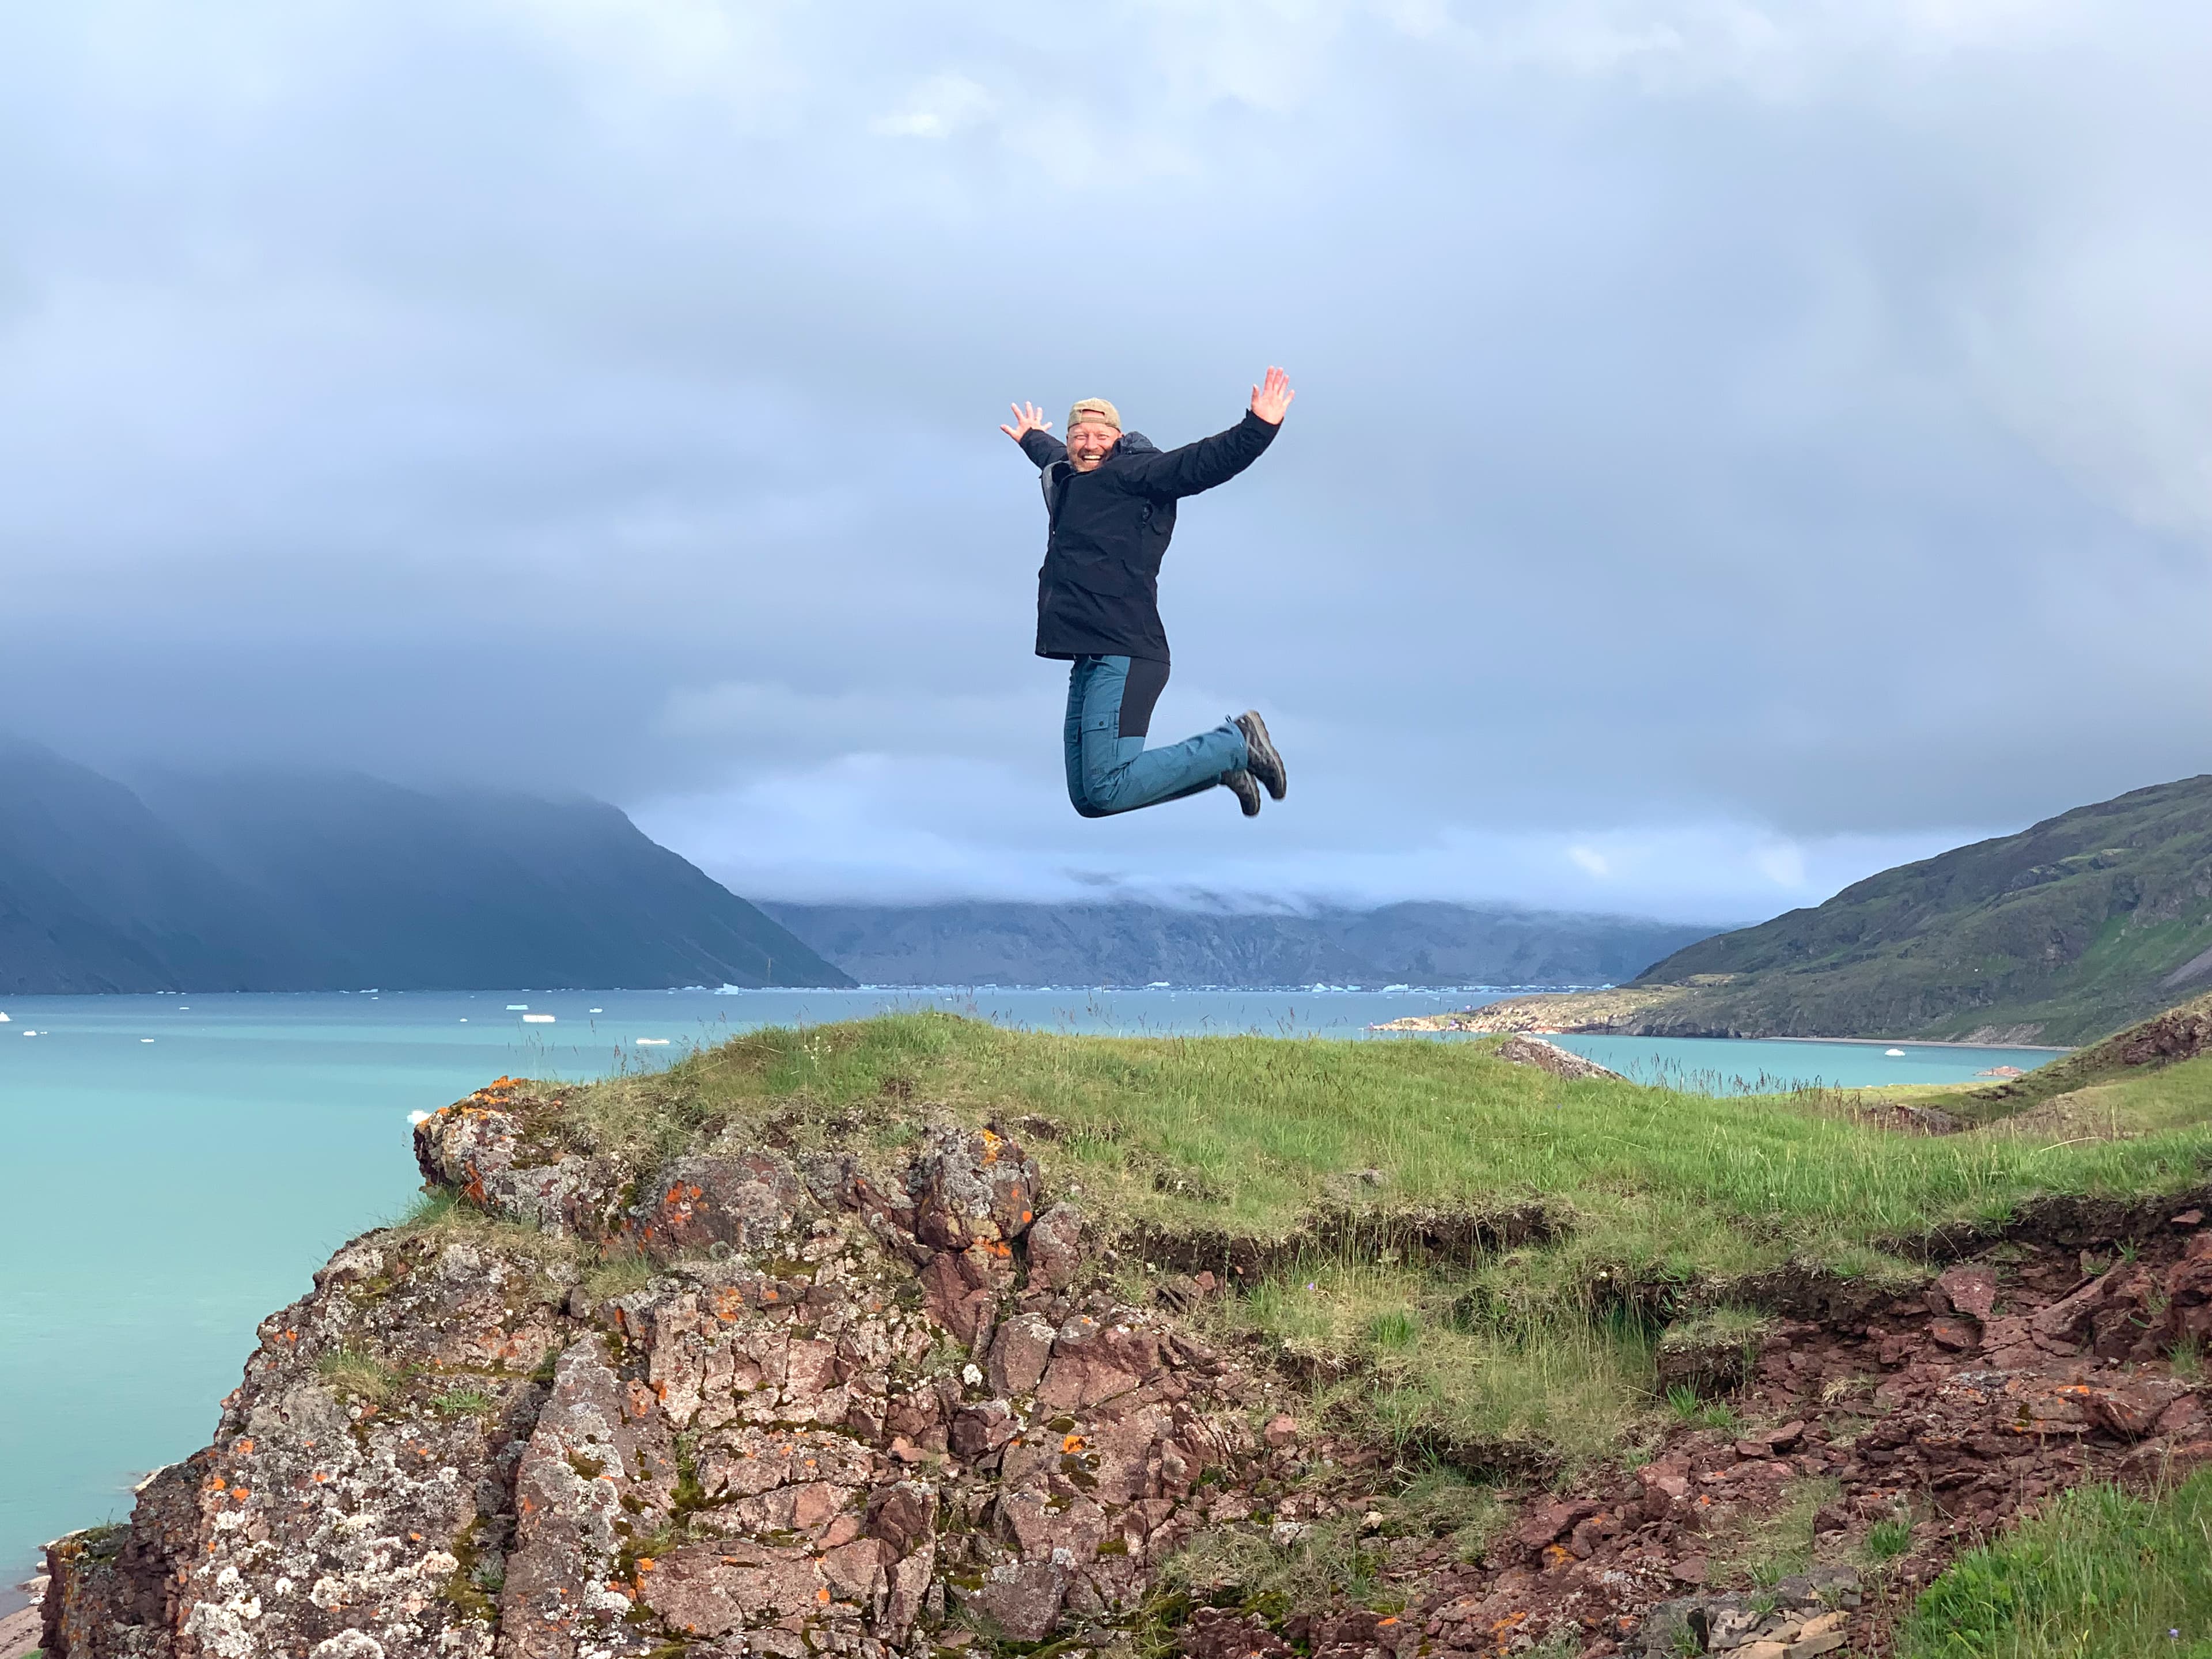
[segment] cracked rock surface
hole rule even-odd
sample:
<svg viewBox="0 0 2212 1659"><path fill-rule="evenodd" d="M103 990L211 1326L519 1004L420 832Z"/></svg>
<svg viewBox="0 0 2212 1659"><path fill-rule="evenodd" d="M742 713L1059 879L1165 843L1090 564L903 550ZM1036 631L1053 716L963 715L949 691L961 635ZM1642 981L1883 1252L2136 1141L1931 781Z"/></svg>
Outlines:
<svg viewBox="0 0 2212 1659"><path fill-rule="evenodd" d="M1077 1212L1042 1203L1039 1168L1014 1142L990 1131L939 1124L878 1168L848 1155L719 1146L642 1172L561 1150L511 1086L483 1091L417 1128L425 1175L501 1224L381 1231L342 1248L302 1300L269 1319L211 1445L149 1481L127 1525L70 1535L51 1547L45 1640L53 1659L614 1659L614 1656L919 1654L949 1616L1021 1643L1133 1613L1158 1561L1200 1523L1192 1493L1259 1449L1241 1405L1252 1380L1151 1311L1093 1287ZM629 1245L647 1253L644 1286L595 1298L572 1254L533 1248L559 1239ZM1050 1219L1032 1264L1026 1242L1041 1211Z"/></svg>

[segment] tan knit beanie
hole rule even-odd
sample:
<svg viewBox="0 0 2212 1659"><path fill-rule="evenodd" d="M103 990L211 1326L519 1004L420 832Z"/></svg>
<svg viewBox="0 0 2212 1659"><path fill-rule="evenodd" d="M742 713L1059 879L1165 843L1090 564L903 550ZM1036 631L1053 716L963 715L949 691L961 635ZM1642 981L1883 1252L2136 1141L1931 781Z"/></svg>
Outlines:
<svg viewBox="0 0 2212 1659"><path fill-rule="evenodd" d="M1118 433L1122 429L1121 418L1115 406L1110 402L1103 398L1086 398L1079 400L1072 405L1067 417L1066 430L1071 431L1080 422L1088 420L1109 426Z"/></svg>

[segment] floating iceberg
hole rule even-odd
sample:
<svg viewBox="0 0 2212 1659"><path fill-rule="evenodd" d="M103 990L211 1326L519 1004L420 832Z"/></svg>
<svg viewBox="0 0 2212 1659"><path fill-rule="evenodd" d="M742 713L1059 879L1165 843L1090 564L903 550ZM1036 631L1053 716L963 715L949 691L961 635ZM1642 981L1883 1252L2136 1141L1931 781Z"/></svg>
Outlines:
<svg viewBox="0 0 2212 1659"><path fill-rule="evenodd" d="M543 1024L556 1023L556 1016L544 1013L526 1013L523 1017L523 1023Z"/></svg>
<svg viewBox="0 0 2212 1659"><path fill-rule="evenodd" d="M647 1038L639 1038L635 1040L635 1046L667 1046L669 1039Z"/></svg>

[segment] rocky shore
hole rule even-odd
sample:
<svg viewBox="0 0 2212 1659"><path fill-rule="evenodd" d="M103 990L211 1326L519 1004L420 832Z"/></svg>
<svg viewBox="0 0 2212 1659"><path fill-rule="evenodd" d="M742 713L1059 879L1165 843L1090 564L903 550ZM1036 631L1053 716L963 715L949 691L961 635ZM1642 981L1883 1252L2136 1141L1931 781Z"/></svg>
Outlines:
<svg viewBox="0 0 2212 1659"><path fill-rule="evenodd" d="M43 1603L46 1584L43 1577L26 1588L34 1592L31 1604L0 1617L0 1659L23 1659L40 1651L44 1632Z"/></svg>
<svg viewBox="0 0 2212 1659"><path fill-rule="evenodd" d="M1617 988L1589 992L1536 994L1514 997L1467 1010L1411 1016L1375 1025L1373 1030L1403 1032L1454 1032L1474 1035L1523 1034L1612 1034L1638 1036L1748 1036L1755 1033L1676 1028L1676 1022L1654 1023L1662 1012L1692 1000L1690 988Z"/></svg>

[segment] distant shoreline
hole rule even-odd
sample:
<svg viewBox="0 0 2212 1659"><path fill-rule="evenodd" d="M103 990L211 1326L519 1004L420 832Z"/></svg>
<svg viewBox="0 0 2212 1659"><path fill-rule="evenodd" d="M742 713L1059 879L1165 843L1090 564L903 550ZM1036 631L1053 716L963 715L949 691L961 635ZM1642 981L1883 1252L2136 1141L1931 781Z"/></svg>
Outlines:
<svg viewBox="0 0 2212 1659"><path fill-rule="evenodd" d="M1774 1036L1759 1038L1717 1039L1726 1041L1759 1041L1857 1044L1884 1047L1911 1046L1988 1049L2027 1050L2058 1054L2075 1052L2073 1046L2048 1045L2017 1042L1995 1043L1910 1038L1881 1039L1875 1038Z"/></svg>
<svg viewBox="0 0 2212 1659"><path fill-rule="evenodd" d="M1948 1048L1966 1049L2045 1052L2060 1054L2075 1052L2075 1047L2014 1042L1993 1043L1911 1038L1861 1038L1827 1036L1721 1036L1585 1031L1532 1030L1522 1034L1550 1040L1561 1036L1592 1036L1619 1040L1797 1042L1816 1044L1850 1044L1885 1048L1903 1046ZM1504 1032L1453 1032L1447 1028L1431 1028L1433 1035L1504 1036ZM1423 1035L1422 1030L1406 1030L1405 1035ZM1383 1025L1369 1026L1370 1030L1387 1030Z"/></svg>

